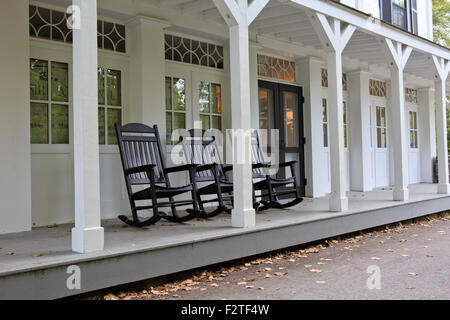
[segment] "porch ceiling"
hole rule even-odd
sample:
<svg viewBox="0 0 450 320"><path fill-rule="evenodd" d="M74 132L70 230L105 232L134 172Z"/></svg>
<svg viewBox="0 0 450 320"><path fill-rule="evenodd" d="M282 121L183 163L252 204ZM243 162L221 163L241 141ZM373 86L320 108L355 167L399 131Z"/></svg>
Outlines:
<svg viewBox="0 0 450 320"><path fill-rule="evenodd" d="M304 48L308 48L315 52L323 51L322 45L309 20L304 9L289 0L271 0L255 20L250 27L250 32L257 37L262 37L281 41ZM355 70L360 67L357 62L367 63L375 69L388 67L384 54L375 36L358 28L352 37L343 53L344 56L355 61ZM225 25L225 22L216 8L212 0L133 0L134 5L144 4L151 5L160 9L173 11L183 15L201 17L201 19ZM421 79L434 80L435 73L433 63L430 55L414 50L405 69L406 73ZM54 5L69 5L72 0L39 0ZM99 5L103 3L98 13L107 16L112 15L117 18L112 12L106 12L104 0L99 0ZM176 30L183 27L174 25L171 29ZM446 86L450 92L450 76ZM382 71L387 80L389 75ZM248 0L250 4L254 0Z"/></svg>
<svg viewBox="0 0 450 320"><path fill-rule="evenodd" d="M287 0L271 0L255 20L250 27L250 32L258 36L262 36L286 42L303 47L309 47L322 50L322 45L307 16L306 11ZM384 54L376 37L361 30L357 30L352 37L343 53L344 57L352 58L376 67L388 67ZM209 0L143 0L152 2L156 6L167 8L171 8L185 14L200 15L209 20L218 21L223 24L225 23L217 9L214 6L213 1ZM430 80L434 79L434 68L430 56L418 51L414 51L406 67L405 72L416 77ZM450 87L450 80L448 84Z"/></svg>

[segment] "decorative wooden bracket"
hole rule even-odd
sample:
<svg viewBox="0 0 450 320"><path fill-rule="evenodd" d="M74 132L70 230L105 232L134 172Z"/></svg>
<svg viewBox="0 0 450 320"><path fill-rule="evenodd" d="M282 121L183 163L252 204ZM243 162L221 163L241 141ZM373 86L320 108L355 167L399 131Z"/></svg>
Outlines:
<svg viewBox="0 0 450 320"><path fill-rule="evenodd" d="M342 53L355 31L356 27L352 25L348 24L345 28L343 28L340 20L333 18L328 18L324 15L320 13L316 12L310 12L308 15L309 19L321 42L326 50L338 53Z"/></svg>

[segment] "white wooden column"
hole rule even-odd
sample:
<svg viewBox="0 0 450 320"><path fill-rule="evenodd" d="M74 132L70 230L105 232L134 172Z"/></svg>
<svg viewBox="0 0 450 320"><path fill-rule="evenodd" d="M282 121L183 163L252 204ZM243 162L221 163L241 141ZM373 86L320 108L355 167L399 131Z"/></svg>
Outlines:
<svg viewBox="0 0 450 320"><path fill-rule="evenodd" d="M436 113L437 150L438 160L438 193L442 194L446 194L450 193L448 159L447 123L446 112L446 82L450 69L450 61L434 56L433 57L433 63L436 71L435 82Z"/></svg>
<svg viewBox="0 0 450 320"><path fill-rule="evenodd" d="M348 25L344 28L341 28L341 21L333 18L329 19L321 13L310 13L308 16L324 47L327 52L328 70L328 82L329 102L328 106L329 118L330 156L331 182L330 211L339 212L348 210L348 199L346 193L346 171L344 147L343 108L342 64L342 53L348 42L356 29L353 25Z"/></svg>
<svg viewBox="0 0 450 320"><path fill-rule="evenodd" d="M150 126L157 124L161 135L162 143L165 144L166 135L165 93L165 80L164 29L170 25L165 21L149 17L139 16L129 21L127 25L127 30L128 52L130 56L130 98L129 118L128 121L133 122L143 123Z"/></svg>
<svg viewBox="0 0 450 320"><path fill-rule="evenodd" d="M233 137L233 165L234 207L232 213L232 227L250 228L255 226L255 213L252 196L253 192L250 136L251 132L250 78L249 67L249 34L248 27L270 0L254 0L249 7L247 0L213 0L222 16L229 26L230 36L230 63L231 85L231 101Z"/></svg>
<svg viewBox="0 0 450 320"><path fill-rule="evenodd" d="M418 123L419 127L420 156L421 170L421 182L428 183L433 183L432 159L436 156L436 130L435 107L434 99L435 95L433 88L420 88L418 91L419 119L420 119Z"/></svg>
<svg viewBox="0 0 450 320"><path fill-rule="evenodd" d="M369 87L370 73L365 71L357 71L347 74L349 81L349 109L348 113L349 123L349 136L352 138L349 140L351 180L351 190L364 192L369 191L373 188L372 169L371 137L370 112L370 98Z"/></svg>
<svg viewBox="0 0 450 320"><path fill-rule="evenodd" d="M381 40L381 44L388 60L391 71L391 129L392 127L391 138L392 150L394 158L394 182L393 199L397 201L406 201L410 198L408 188L409 182L408 159L407 130L405 118L405 102L404 75L403 71L412 51L412 47L404 47L401 43L395 42L389 39Z"/></svg>
<svg viewBox="0 0 450 320"><path fill-rule="evenodd" d="M29 0L2 0L0 4L0 38L3 42L0 52L0 56L2 75L0 79L0 187L0 234L30 231L32 226L31 201L31 168L30 127L30 45L28 24L29 12Z"/></svg>
<svg viewBox="0 0 450 320"><path fill-rule="evenodd" d="M85 253L103 250L104 244L104 231L101 226L100 205L99 160L98 119L98 87L97 70L98 66L97 45L97 0L73 0L74 10L75 19L79 18L79 28L73 29L73 77L74 99L73 113L74 143L75 212L75 227L72 231L72 248L74 252Z"/></svg>
<svg viewBox="0 0 450 320"><path fill-rule="evenodd" d="M313 198L323 196L322 192L323 188L320 181L321 173L323 170L320 159L322 155L320 146L323 144L322 111L322 97L321 72L323 61L316 58L309 57L295 62L300 71L297 74L300 82L303 88L303 94L305 99L304 106L304 128L306 142L305 147L305 175L307 180L306 191L306 195Z"/></svg>

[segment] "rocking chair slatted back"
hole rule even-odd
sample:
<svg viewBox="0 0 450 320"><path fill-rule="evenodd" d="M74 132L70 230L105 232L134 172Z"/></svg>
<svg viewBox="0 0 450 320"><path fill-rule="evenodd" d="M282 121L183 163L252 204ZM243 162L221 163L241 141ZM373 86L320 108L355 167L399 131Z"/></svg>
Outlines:
<svg viewBox="0 0 450 320"><path fill-rule="evenodd" d="M266 163L266 159L260 143L260 138L257 130L253 130L251 136L251 147L252 163L255 164L259 164ZM256 168L254 169L253 170L253 178L266 178L266 173L264 173L264 168Z"/></svg>
<svg viewBox="0 0 450 320"><path fill-rule="evenodd" d="M152 128L142 124L132 123L122 126L116 125L116 131L124 172L129 169L146 165L155 165L154 170L156 183L167 184L166 177L164 173L165 165L158 129L156 125ZM146 172L141 172L125 176L128 185L134 185L149 184L150 180Z"/></svg>
<svg viewBox="0 0 450 320"><path fill-rule="evenodd" d="M218 164L219 177L223 177L225 176L222 169L223 162L222 161L219 148L216 137L212 135L208 135L205 130L197 129L190 129L187 135L182 138L183 147L186 157L191 164L203 165L212 164ZM212 170L198 171L196 174L197 181L214 181L215 179Z"/></svg>

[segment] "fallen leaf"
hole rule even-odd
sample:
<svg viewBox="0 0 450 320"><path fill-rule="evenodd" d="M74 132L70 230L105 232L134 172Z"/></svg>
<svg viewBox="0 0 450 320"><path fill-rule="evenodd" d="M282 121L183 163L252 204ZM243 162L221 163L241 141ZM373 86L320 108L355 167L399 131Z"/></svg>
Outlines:
<svg viewBox="0 0 450 320"><path fill-rule="evenodd" d="M9 255L10 256L15 254L12 252L6 252L5 255Z"/></svg>
<svg viewBox="0 0 450 320"><path fill-rule="evenodd" d="M258 290L262 290L261 291L266 289L263 287L259 287Z"/></svg>
<svg viewBox="0 0 450 320"><path fill-rule="evenodd" d="M270 278L273 277L269 274L265 274L264 278Z"/></svg>
<svg viewBox="0 0 450 320"><path fill-rule="evenodd" d="M327 282L325 281L316 281L317 284L324 284Z"/></svg>
<svg viewBox="0 0 450 320"><path fill-rule="evenodd" d="M311 268L313 266L311 265L304 265L305 268Z"/></svg>
<svg viewBox="0 0 450 320"><path fill-rule="evenodd" d="M248 283L244 281L245 282L239 282L236 284L241 285L245 285Z"/></svg>
<svg viewBox="0 0 450 320"><path fill-rule="evenodd" d="M41 254L34 254L34 257L41 257L43 255Z"/></svg>
<svg viewBox="0 0 450 320"><path fill-rule="evenodd" d="M266 267L265 270L267 271L271 271L272 269L273 268Z"/></svg>
<svg viewBox="0 0 450 320"><path fill-rule="evenodd" d="M211 283L210 286L213 287L218 287L220 286L216 283Z"/></svg>
<svg viewBox="0 0 450 320"><path fill-rule="evenodd" d="M287 274L286 272L275 272L274 275L281 277Z"/></svg>
<svg viewBox="0 0 450 320"><path fill-rule="evenodd" d="M309 271L316 273L320 273L323 271L319 269L310 269Z"/></svg>
<svg viewBox="0 0 450 320"><path fill-rule="evenodd" d="M404 254L400 255L403 257L408 257L410 255Z"/></svg>
<svg viewBox="0 0 450 320"><path fill-rule="evenodd" d="M207 288L200 288L200 291L207 291Z"/></svg>
<svg viewBox="0 0 450 320"><path fill-rule="evenodd" d="M378 257L371 257L371 260L382 260Z"/></svg>
<svg viewBox="0 0 450 320"><path fill-rule="evenodd" d="M246 288L248 289L252 289L255 287L251 285L247 285Z"/></svg>
<svg viewBox="0 0 450 320"><path fill-rule="evenodd" d="M109 294L104 296L104 300L119 300L119 298L113 294L111 293Z"/></svg>
<svg viewBox="0 0 450 320"><path fill-rule="evenodd" d="M413 272L409 272L408 275L414 276L418 276L418 274Z"/></svg>

